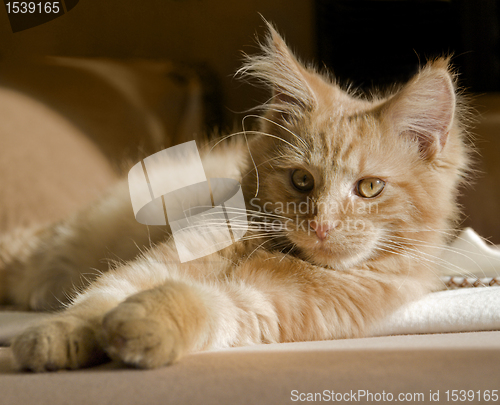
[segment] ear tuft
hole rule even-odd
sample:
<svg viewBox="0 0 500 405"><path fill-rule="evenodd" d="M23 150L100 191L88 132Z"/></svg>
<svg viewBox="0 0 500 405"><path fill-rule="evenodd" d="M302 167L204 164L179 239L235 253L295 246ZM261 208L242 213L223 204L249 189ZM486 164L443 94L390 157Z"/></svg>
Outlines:
<svg viewBox="0 0 500 405"><path fill-rule="evenodd" d="M285 114L291 114L306 110L313 109L316 105L316 100L314 94L307 81L307 71L295 57L275 28L268 22L264 20L267 27L267 33L265 41L259 44L261 49L261 54L249 56L245 54L245 62L242 68L238 70L237 74L256 78L272 88L273 96L270 107Z"/></svg>
<svg viewBox="0 0 500 405"><path fill-rule="evenodd" d="M449 59L441 58L427 64L402 90L390 99L385 106L384 117L395 132L404 136L410 136L418 141L421 154L423 158L431 158L438 154L445 146L449 132L452 126L455 112L456 99L453 79L449 71Z"/></svg>

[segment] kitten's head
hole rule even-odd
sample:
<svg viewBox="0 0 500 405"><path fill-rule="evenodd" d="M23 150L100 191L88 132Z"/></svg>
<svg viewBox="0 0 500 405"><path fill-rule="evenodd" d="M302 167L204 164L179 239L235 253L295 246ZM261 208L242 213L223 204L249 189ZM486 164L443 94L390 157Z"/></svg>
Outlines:
<svg viewBox="0 0 500 405"><path fill-rule="evenodd" d="M271 86L273 94L260 121L260 134L251 137L248 171L243 174L242 183L249 211L261 213L257 217L270 223L266 228L270 244L275 243L277 247L289 248L305 259L317 264L339 269L348 268L390 255L396 255L400 246L420 246L424 243L441 243L443 231L451 227L458 213L455 201L458 187L466 170L468 153L461 121L462 116L447 59L438 59L428 63L412 80L390 97L366 99L354 96L343 90L330 79L299 63L277 32L269 25L269 33L260 55L249 57L241 72L257 78Z"/></svg>

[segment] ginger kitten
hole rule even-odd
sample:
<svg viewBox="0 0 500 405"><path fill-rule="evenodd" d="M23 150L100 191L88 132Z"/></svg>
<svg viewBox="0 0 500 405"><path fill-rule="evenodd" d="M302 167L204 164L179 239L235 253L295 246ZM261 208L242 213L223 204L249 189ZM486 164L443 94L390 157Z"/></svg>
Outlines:
<svg viewBox="0 0 500 405"><path fill-rule="evenodd" d="M125 183L121 183L101 201L62 224L24 237L31 248L21 249L13 237L0 240L0 255L4 262L0 280L5 286L3 299L32 308L45 308L54 294L63 299L60 292L72 285L86 285L79 276L91 267L102 270L103 246L113 246L123 257L133 259L130 239L147 246L150 236L157 244L140 256L98 276L60 312L17 337L13 343L15 358L21 368L39 371L85 367L102 361L108 356L134 366L148 368L169 364L185 353L216 348L263 343L345 338L367 336L374 325L400 306L441 286L433 264L459 214L456 202L457 190L467 170L468 158L462 111L446 58L429 62L412 80L390 97L367 99L357 97L341 89L332 79L300 64L271 25L259 55L249 56L240 72L267 83L274 95L264 107L259 130L242 132L241 140L205 148L202 161L208 177L234 177L242 184L250 227L244 239L212 255L180 264L172 239L157 230L147 236L134 220Z"/></svg>

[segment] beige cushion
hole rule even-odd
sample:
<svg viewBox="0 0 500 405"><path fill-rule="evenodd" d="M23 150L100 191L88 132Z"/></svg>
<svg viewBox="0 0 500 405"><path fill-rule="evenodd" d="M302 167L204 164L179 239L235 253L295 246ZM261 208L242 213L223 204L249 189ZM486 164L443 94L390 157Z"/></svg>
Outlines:
<svg viewBox="0 0 500 405"><path fill-rule="evenodd" d="M71 214L77 209L89 203L114 182L117 176L105 157L90 140L63 116L39 102L17 91L0 87L0 177L1 181L0 204L0 233L8 231L18 226L25 226L37 222L48 222L61 219Z"/></svg>
<svg viewBox="0 0 500 405"><path fill-rule="evenodd" d="M429 395L438 391L441 402L446 403L446 390L468 390L481 391L499 389L500 332L478 332L474 333L398 336L346 340L264 345L189 355L172 366L154 370L127 369L113 363L86 370L38 374L14 373L10 349L0 348L0 391L3 405L18 404L28 405L129 404L232 404L292 404L292 393L322 393L326 390L344 394L361 390L374 394L391 393L396 399L399 394L424 394L425 403L429 403Z"/></svg>

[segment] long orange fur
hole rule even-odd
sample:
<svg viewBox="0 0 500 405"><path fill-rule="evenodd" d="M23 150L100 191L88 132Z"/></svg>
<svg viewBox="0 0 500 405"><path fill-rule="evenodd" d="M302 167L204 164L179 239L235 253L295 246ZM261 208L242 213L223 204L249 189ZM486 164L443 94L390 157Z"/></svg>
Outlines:
<svg viewBox="0 0 500 405"><path fill-rule="evenodd" d="M17 337L12 345L19 367L39 371L90 366L110 357L138 367L150 368L170 364L185 353L216 348L265 343L345 338L370 335L370 329L398 307L440 287L434 267L440 248L446 243L458 217L457 191L466 174L469 161L463 119L465 115L446 59L432 60L408 83L390 97L365 99L343 90L331 78L301 64L271 25L260 54L248 57L240 73L265 82L274 93L259 120L259 129L240 133L242 141L226 142L203 152L203 164L209 177L232 176L242 183L251 227L244 239L208 257L181 264L177 261L174 243L160 232L152 236L158 243L139 257L104 272L72 299L66 309ZM103 245L117 247L125 258L132 237L142 245L148 244L131 215L126 186L123 182L100 202L57 227L27 236L31 249L16 248L20 258L10 251L14 238L0 240L0 255L3 259L4 300L34 308L42 308L55 288L63 289L46 272L72 274L64 279L72 283L90 267L98 267ZM375 198L363 198L356 189L360 179L381 179L386 186ZM289 175L299 168L314 178L314 188L306 193L295 189ZM312 224L333 224L323 241ZM43 249L46 273L36 266Z"/></svg>

